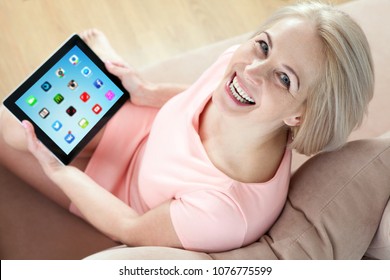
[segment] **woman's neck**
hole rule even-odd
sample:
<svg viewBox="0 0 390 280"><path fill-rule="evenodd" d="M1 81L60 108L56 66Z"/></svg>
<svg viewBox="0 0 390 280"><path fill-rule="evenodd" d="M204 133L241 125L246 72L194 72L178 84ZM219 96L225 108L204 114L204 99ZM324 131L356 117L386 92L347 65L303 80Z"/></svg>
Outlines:
<svg viewBox="0 0 390 280"><path fill-rule="evenodd" d="M268 124L261 126L261 123L255 127L247 127L239 120L221 115L210 102L206 106L199 119L199 134L204 147L210 159L216 167L230 177L239 181L246 182L263 182L272 178L277 168L284 153L287 141L288 131L283 127L275 128Z"/></svg>

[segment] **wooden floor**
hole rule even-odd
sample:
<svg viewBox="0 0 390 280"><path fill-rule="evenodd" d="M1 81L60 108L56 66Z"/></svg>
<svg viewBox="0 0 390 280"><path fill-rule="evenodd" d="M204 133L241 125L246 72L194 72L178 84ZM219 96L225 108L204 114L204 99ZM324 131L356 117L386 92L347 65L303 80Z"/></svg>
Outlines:
<svg viewBox="0 0 390 280"><path fill-rule="evenodd" d="M93 27L99 28L106 33L116 50L129 62L136 67L141 67L170 57L179 53L246 32L254 30L269 14L279 7L296 2L295 0L62 0L0 0L0 98L5 96L18 85L30 73L37 67L71 34ZM337 4L349 1L347 0L334 0L329 2Z"/></svg>

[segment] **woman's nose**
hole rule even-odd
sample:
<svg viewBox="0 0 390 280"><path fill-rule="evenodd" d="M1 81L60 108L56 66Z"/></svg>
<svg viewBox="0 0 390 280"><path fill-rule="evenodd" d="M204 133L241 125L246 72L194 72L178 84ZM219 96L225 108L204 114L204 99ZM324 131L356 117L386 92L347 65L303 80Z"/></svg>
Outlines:
<svg viewBox="0 0 390 280"><path fill-rule="evenodd" d="M258 85L262 83L264 78L266 77L268 72L267 67L267 63L262 60L253 60L253 61L245 66L244 72L244 76L247 80L255 85Z"/></svg>

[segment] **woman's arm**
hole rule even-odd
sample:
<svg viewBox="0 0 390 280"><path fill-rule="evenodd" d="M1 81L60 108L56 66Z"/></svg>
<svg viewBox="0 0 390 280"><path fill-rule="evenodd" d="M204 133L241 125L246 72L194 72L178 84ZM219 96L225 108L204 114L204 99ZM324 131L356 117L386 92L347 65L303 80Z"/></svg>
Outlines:
<svg viewBox="0 0 390 280"><path fill-rule="evenodd" d="M125 89L130 93L131 97L131 102L136 105L143 106L155 107L159 108L163 106L170 98L182 92L188 88L188 85L168 83L162 83L158 84L152 83L143 79L140 74L131 67L125 64L106 62L106 67L109 72L118 77L121 81Z"/></svg>
<svg viewBox="0 0 390 280"><path fill-rule="evenodd" d="M183 248L179 240L173 227L170 216L170 203L169 201L154 209L142 215L138 215L134 210L116 197L97 184L89 177L85 173L74 167L61 165L43 145L36 138L33 127L29 122L23 121L26 132L28 148L40 163L43 169L50 179L58 185L61 190L65 193L90 223L105 234L112 238L130 246L152 245L157 246L165 246Z"/></svg>

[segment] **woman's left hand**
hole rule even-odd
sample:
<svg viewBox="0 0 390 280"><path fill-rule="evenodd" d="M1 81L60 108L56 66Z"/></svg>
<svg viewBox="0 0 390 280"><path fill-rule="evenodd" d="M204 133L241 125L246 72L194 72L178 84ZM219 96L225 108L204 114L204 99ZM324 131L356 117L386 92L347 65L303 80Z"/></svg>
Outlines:
<svg viewBox="0 0 390 280"><path fill-rule="evenodd" d="M36 136L33 125L29 121L23 120L22 124L25 129L27 141L27 145L28 149L35 157L41 165L44 171L49 177L56 171L64 167L44 145L40 142Z"/></svg>

